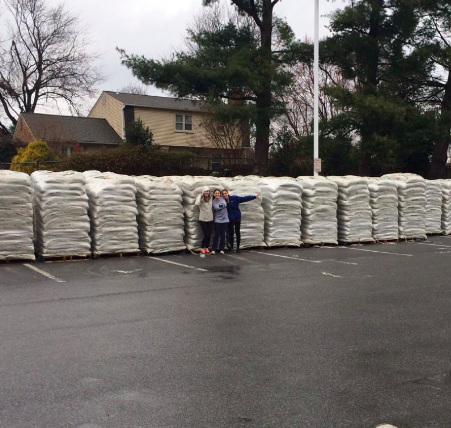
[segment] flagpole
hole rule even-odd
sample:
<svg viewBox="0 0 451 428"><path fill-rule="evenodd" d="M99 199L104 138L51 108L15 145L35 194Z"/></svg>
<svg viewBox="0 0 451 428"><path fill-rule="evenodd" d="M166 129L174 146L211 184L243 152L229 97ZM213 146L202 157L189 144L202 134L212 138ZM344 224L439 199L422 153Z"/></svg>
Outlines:
<svg viewBox="0 0 451 428"><path fill-rule="evenodd" d="M315 0L315 14L314 18L315 22L314 35L314 169L314 176L318 175L317 162L320 166L319 155L319 0Z"/></svg>

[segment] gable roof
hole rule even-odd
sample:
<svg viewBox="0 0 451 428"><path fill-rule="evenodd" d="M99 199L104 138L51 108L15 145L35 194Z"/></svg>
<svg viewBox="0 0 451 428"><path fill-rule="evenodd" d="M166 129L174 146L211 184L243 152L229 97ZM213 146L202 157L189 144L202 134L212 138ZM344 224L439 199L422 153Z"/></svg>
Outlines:
<svg viewBox="0 0 451 428"><path fill-rule="evenodd" d="M106 93L127 106L161 109L185 111L202 112L206 111L204 102L196 100L192 100L179 98L175 98L156 96L122 93L110 91L103 91Z"/></svg>
<svg viewBox="0 0 451 428"><path fill-rule="evenodd" d="M117 145L123 141L120 137L109 124L106 119L98 118L53 115L34 113L20 113L35 138L39 138L45 141L50 142L76 141L81 143L102 144L108 144Z"/></svg>

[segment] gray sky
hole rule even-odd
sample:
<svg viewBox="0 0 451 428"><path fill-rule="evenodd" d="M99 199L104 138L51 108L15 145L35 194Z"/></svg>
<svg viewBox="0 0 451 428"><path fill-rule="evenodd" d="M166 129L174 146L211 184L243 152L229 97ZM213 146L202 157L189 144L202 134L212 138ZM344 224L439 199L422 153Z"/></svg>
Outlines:
<svg viewBox="0 0 451 428"><path fill-rule="evenodd" d="M183 47L185 31L195 16L201 14L203 0L67 0L64 3L69 10L80 18L81 23L88 28L92 42L92 48L102 56L99 65L106 79L98 88L100 94L100 90L117 90L129 84L140 83L132 75L130 71L120 64L119 55L115 50L116 46L125 49L128 53L142 54L149 58L156 59L169 54L176 48ZM297 37L303 39L306 35L313 38L314 28L314 0L281 0L274 9L276 14L287 19ZM337 0L333 2L326 0L320 0L320 14L324 15L344 4L344 0ZM322 17L320 27L320 36L326 36L328 18ZM149 94L160 95L164 93L153 87L148 87ZM57 0L47 0L48 5L56 5L62 2ZM93 101L87 104L88 109L92 106Z"/></svg>

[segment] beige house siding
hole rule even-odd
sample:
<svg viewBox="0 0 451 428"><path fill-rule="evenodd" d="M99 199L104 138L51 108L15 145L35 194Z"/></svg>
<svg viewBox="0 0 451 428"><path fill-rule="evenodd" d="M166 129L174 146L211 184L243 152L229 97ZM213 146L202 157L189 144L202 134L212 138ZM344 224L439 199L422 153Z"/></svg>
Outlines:
<svg viewBox="0 0 451 428"><path fill-rule="evenodd" d="M200 125L205 114L196 112L167 110L159 109L150 109L135 107L134 112L135 119L140 118L146 126L150 128L153 134L155 143L162 146L173 147L187 147L212 148L213 146L209 140L204 136L200 128ZM193 131L191 132L175 131L175 122L176 114L187 115L192 115Z"/></svg>
<svg viewBox="0 0 451 428"><path fill-rule="evenodd" d="M103 118L107 120L110 125L122 139L124 136L123 111L123 104L106 93L102 93L101 95L89 113L87 117L99 118Z"/></svg>

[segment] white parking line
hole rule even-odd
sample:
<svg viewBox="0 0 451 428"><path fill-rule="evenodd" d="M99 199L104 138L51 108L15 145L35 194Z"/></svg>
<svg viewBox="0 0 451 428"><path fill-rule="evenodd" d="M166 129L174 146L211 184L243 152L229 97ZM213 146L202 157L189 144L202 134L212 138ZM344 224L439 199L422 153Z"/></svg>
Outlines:
<svg viewBox="0 0 451 428"><path fill-rule="evenodd" d="M342 246L338 248L353 250L369 252L376 253L391 255L402 256L413 257L413 255L411 254L396 253L380 251L372 250L357 248Z"/></svg>
<svg viewBox="0 0 451 428"><path fill-rule="evenodd" d="M151 257L147 259L151 260L158 261L167 263L179 266L196 270L203 272L209 272L209 270L188 265L171 261L169 260L159 258L155 258Z"/></svg>
<svg viewBox="0 0 451 428"><path fill-rule="evenodd" d="M54 281L61 283L64 283L67 282L54 276L32 265L28 264L24 264L22 265L46 277Z"/></svg>
<svg viewBox="0 0 451 428"><path fill-rule="evenodd" d="M297 257L293 257L280 255L271 253L256 251L250 251L250 252L258 254L262 254L264 255L276 257L289 259L294 260L303 261L313 263L322 263L322 261L316 260L304 259Z"/></svg>
<svg viewBox="0 0 451 428"><path fill-rule="evenodd" d="M451 248L451 245L436 243L431 243L421 242L416 243L418 244L431 246L442 247Z"/></svg>
<svg viewBox="0 0 451 428"><path fill-rule="evenodd" d="M332 274L327 272L322 272L323 275L332 277L337 278L341 278L341 276Z"/></svg>

